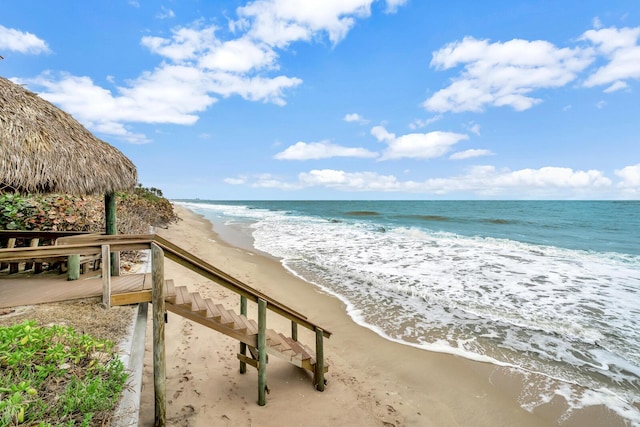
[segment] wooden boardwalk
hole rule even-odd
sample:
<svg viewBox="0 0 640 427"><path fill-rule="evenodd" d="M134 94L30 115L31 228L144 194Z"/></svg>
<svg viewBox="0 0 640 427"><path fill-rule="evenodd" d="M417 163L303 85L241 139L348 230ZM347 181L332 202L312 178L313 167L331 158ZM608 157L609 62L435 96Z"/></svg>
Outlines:
<svg viewBox="0 0 640 427"><path fill-rule="evenodd" d="M45 274L36 275L30 274L0 275L0 308L5 308L87 298L92 297L102 297L102 278L98 275L86 276L78 280L68 281L65 274ZM131 275L115 276L111 278L112 294L115 298L119 294L146 290L151 291L152 281L150 274L129 274Z"/></svg>

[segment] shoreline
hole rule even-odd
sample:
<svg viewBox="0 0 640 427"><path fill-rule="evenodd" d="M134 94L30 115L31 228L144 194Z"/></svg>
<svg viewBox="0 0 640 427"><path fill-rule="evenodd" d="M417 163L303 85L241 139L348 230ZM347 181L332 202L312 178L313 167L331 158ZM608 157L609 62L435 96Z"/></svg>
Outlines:
<svg viewBox="0 0 640 427"><path fill-rule="evenodd" d="M342 301L293 275L276 259L224 240L213 228L225 226L213 223L178 204L176 208L182 220L159 234L257 289L296 309L335 334L325 343L325 356L330 367L326 391L321 393L314 390L308 377L298 369L278 360L270 361L267 377L271 391L265 407L257 406L257 374L250 368L245 376L239 374L235 355L237 344L234 340L172 315L167 326L167 414L172 423L188 426L209 425L216 422L222 425L395 425L449 426L462 425L486 426L511 425L527 426L556 425L568 405L558 396L528 413L518 402L525 382L535 380L530 375L486 363L472 361L444 353L436 353L388 340L355 322L350 318ZM231 304L237 303L225 290L169 262L165 267L167 277L201 294ZM561 425L569 426L625 425L603 407L589 407L572 413ZM153 398L150 359L151 347L147 342L140 425L153 425ZM270 327L280 331L288 331L288 321L269 319ZM301 333L300 340L308 344L313 342L313 337ZM291 407L301 407L305 410L292 411Z"/></svg>

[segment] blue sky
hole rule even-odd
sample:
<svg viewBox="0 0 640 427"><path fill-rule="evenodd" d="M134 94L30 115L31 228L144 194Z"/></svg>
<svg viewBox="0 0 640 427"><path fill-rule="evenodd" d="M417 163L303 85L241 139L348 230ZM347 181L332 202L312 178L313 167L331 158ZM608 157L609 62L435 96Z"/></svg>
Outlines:
<svg viewBox="0 0 640 427"><path fill-rule="evenodd" d="M107 2L26 0L4 7L0 19L0 75L22 84L67 111L100 138L116 146L136 164L142 185L159 187L170 198L243 199L640 199L640 3L636 0L494 1L358 0L152 1L116 0Z"/></svg>

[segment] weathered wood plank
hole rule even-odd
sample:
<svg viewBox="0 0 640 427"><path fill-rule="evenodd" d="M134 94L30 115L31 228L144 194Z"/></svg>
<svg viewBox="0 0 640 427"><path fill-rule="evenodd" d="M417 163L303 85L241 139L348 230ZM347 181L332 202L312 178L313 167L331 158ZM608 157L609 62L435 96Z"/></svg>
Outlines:
<svg viewBox="0 0 640 427"><path fill-rule="evenodd" d="M208 310L207 306L204 300L200 294L196 292L191 294L192 311L196 312L198 314L206 317Z"/></svg>
<svg viewBox="0 0 640 427"><path fill-rule="evenodd" d="M116 294L112 294L110 302L112 306L117 306L134 304L152 301L152 291L148 289L143 290Z"/></svg>
<svg viewBox="0 0 640 427"><path fill-rule="evenodd" d="M258 324L259 328L258 337L258 396L258 405L263 406L266 404L266 392L267 388L266 379L267 352L266 337L266 318L267 302L262 299L258 299Z"/></svg>
<svg viewBox="0 0 640 427"><path fill-rule="evenodd" d="M32 238L30 241L29 247L38 247L39 245L39 238ZM34 267L34 263L32 262L25 262L25 271L30 270Z"/></svg>
<svg viewBox="0 0 640 427"><path fill-rule="evenodd" d="M103 304L109 309L111 305L111 286L110 263L110 256L109 258L110 249L109 245L102 245L102 272L101 270L103 289Z"/></svg>
<svg viewBox="0 0 640 427"><path fill-rule="evenodd" d="M247 313L247 298L241 295L240 302L240 314L242 318L246 319ZM246 344L240 341L239 355L246 359ZM246 362L241 359L240 360L239 370L241 374L246 373ZM243 322L246 328L246 323ZM246 330L248 331L248 326Z"/></svg>
<svg viewBox="0 0 640 427"><path fill-rule="evenodd" d="M153 311L152 315L153 321L153 352L155 411L154 425L157 427L166 427L166 364L165 341L165 298L164 291L165 287L164 276L164 255L162 249L158 246L152 243L151 247L152 257L152 275L153 279L152 296Z"/></svg>
<svg viewBox="0 0 640 427"><path fill-rule="evenodd" d="M316 330L316 360L314 372L314 376L316 384L315 384L317 391L324 391L325 387L324 372L324 359L323 340L323 336L322 329L318 328Z"/></svg>

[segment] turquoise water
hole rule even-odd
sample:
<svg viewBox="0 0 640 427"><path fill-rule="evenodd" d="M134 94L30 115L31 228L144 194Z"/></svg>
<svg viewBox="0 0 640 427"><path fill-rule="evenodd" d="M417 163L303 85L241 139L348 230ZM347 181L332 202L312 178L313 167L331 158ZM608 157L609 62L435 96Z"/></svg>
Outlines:
<svg viewBox="0 0 640 427"><path fill-rule="evenodd" d="M295 274L343 300L353 320L394 341L434 351L446 352L527 372L541 373L549 378L549 388L520 397L522 406L529 410L559 394L567 399L571 410L595 404L604 404L634 425L640 425L640 277L640 202L626 201L282 201L228 202L184 201L187 207L252 238L255 247L276 257Z"/></svg>

